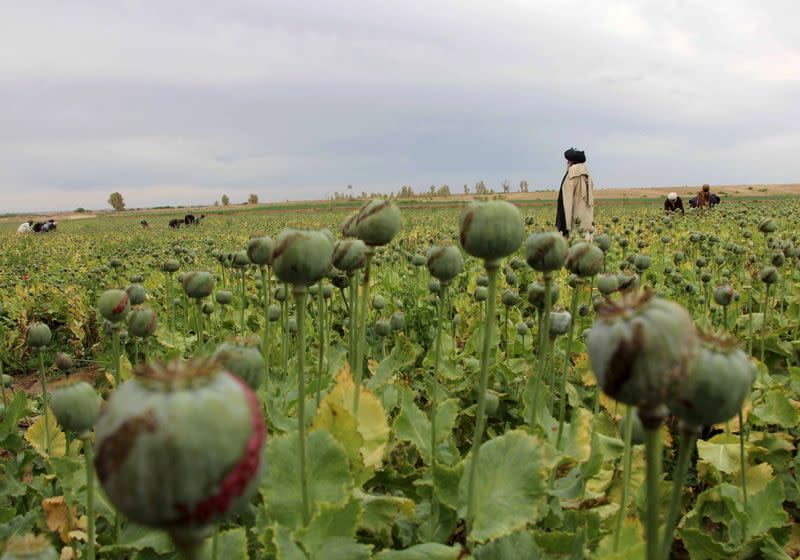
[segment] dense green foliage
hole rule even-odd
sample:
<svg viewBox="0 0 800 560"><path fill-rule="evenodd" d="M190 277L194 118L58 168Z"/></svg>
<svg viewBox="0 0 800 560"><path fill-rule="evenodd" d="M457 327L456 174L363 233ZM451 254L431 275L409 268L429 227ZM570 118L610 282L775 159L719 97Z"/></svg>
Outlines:
<svg viewBox="0 0 800 560"><path fill-rule="evenodd" d="M483 262L462 252L464 269L447 286L430 277L423 257L434 244L459 247L459 207L403 207L400 232L373 256L362 361L367 366L359 405L353 406L354 378L347 363L353 347L349 311L359 293L345 285L346 276L333 273L299 301L266 267L264 273L247 259L248 240L255 235L277 237L284 227L330 229L338 239L351 207L285 211L220 211L198 225L171 230L161 214L144 230L135 214L61 222L55 234L14 237L15 224L0 225L0 361L16 390L7 389L0 419L0 544L16 534L45 533L54 545L86 558L86 474L81 452L87 439L61 429L52 415L45 420L39 388L23 382L44 363L49 388L65 382L53 359L58 351L73 356L71 376L89 380L105 400L113 393L115 364L110 328L107 334L97 305L103 291L141 283L158 320L151 335L139 337L121 330L120 380L130 379L136 362L211 355L233 336L258 338L269 371L257 391L267 421L266 467L258 494L244 510L221 525L216 542L218 558L433 560L477 559L644 558L645 466L643 446L634 445L628 473L632 487L622 515L624 437L619 427L627 408L599 392L588 360L585 330L593 324L601 289L640 284L686 307L697 325L731 332L756 364L758 374L744 406L744 478L741 471L739 419L701 430L680 499L682 517L671 552L679 559L790 558L800 553L800 458L800 275L797 271L800 203L785 199L774 203L730 202L709 212L667 217L652 207L607 205L597 208L595 242L611 241L602 266L618 278L597 276L582 283L568 280L567 268L556 269L551 280L559 289L551 327L557 329L565 308L574 310L574 338L558 331L551 355L540 355L541 316L527 287L543 277L526 263L525 243L500 263L495 315L487 318L488 302L477 301L486 273ZM95 500L98 558L167 559L177 555L166 533L121 520L98 485ZM661 522L665 521L682 432L673 418L662 429L664 443ZM486 434L477 465L476 507L467 531L468 485L478 400L486 401ZM190 271L211 271L215 285L209 298L198 281L197 301L186 296L177 277ZM297 339L305 339L305 431L298 431ZM552 207L523 208L526 234L552 229ZM489 321L493 322L487 392L478 392L482 336ZM48 325L53 338L40 354L25 342L26 328L35 321ZM307 471L309 505L302 503L300 474ZM307 465L297 464L300 437L307 441ZM180 268L172 274L162 269L168 259L176 259ZM135 332L148 333L147 313ZM437 360L437 315L442 318ZM575 261L573 269L581 273L589 265ZM202 557L213 557L210 538Z"/></svg>

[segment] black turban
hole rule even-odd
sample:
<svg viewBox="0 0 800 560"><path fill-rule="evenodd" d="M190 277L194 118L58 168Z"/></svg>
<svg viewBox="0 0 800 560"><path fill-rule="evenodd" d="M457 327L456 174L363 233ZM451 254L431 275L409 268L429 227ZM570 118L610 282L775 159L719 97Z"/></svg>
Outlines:
<svg viewBox="0 0 800 560"><path fill-rule="evenodd" d="M585 163L586 159L585 152L577 150L574 148L570 148L564 152L564 157L568 160L573 163Z"/></svg>

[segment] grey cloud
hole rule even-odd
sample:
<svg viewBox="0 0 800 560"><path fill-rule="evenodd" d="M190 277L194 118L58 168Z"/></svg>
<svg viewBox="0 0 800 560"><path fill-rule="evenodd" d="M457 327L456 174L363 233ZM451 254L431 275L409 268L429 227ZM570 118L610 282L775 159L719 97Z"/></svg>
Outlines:
<svg viewBox="0 0 800 560"><path fill-rule="evenodd" d="M107 192L118 189L139 205L195 201L192 196L214 198L225 192L238 199L253 191L270 200L327 196L350 182L359 190L395 190L401 185L451 184L527 179L532 186L551 187L560 179L563 149L573 144L587 150L598 185L663 185L706 182L796 182L790 165L798 146L796 123L800 117L800 42L790 22L800 16L800 6L791 0L758 4L741 0L720 4L680 0L597 2L317 2L309 4L239 0L154 3L96 1L17 3L5 10L0 29L7 49L0 51L0 187L8 210L30 209L45 198L56 207L104 206ZM47 194L46 198L16 195L22 190Z"/></svg>

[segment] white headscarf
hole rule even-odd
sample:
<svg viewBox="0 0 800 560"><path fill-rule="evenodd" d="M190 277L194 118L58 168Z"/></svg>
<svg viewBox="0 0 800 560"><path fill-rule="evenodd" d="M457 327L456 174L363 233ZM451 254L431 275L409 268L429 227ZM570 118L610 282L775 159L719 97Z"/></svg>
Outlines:
<svg viewBox="0 0 800 560"><path fill-rule="evenodd" d="M673 192L671 192L670 194L669 192L668 199L671 201L675 201L677 198L677 193Z"/></svg>

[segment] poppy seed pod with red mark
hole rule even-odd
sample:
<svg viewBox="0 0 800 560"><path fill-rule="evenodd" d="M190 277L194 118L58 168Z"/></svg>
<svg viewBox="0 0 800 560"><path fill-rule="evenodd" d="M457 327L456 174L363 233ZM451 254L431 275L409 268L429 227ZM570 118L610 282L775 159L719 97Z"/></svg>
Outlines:
<svg viewBox="0 0 800 560"><path fill-rule="evenodd" d="M687 311L676 303L656 297L650 290L639 293L630 293L615 301L606 300L597 307L597 318L587 335L587 348L592 368L602 390L612 398L629 405L650 408L663 404L673 386L686 378L690 361L694 356L697 344L694 326Z"/></svg>
<svg viewBox="0 0 800 560"><path fill-rule="evenodd" d="M298 286L311 286L326 275L333 255L333 247L327 237L319 231L307 230L300 230L288 228L283 230L276 240L273 246L273 269L280 280Z"/></svg>
<svg viewBox="0 0 800 560"><path fill-rule="evenodd" d="M676 385L667 403L670 410L688 426L699 428L727 421L738 413L756 377L756 368L754 363L738 346L732 338L719 334L701 333L699 348L689 367L688 376Z"/></svg>
<svg viewBox="0 0 800 560"><path fill-rule="evenodd" d="M158 323L156 312L148 306L141 306L133 309L128 316L128 330L131 335L142 338L146 338L152 335L156 330Z"/></svg>
<svg viewBox="0 0 800 560"><path fill-rule="evenodd" d="M100 313L103 318L113 323L117 323L125 319L130 309L130 300L128 295L125 291L117 289L109 289L101 294L98 304L98 308Z"/></svg>
<svg viewBox="0 0 800 560"><path fill-rule="evenodd" d="M371 246L382 246L388 244L398 232L401 226L401 212L393 201L386 199L373 199L365 204L360 210L356 219L356 232L359 238Z"/></svg>
<svg viewBox="0 0 800 560"><path fill-rule="evenodd" d="M460 237L461 245L467 253L475 257L491 262L495 262L515 252L522 242L524 234L524 225L521 213L518 208L509 202L498 200L489 201L475 201L466 206L460 216Z"/></svg>
<svg viewBox="0 0 800 560"><path fill-rule="evenodd" d="M213 360L194 360L186 362L176 360L168 364L149 364L137 368L135 377L121 385L112 395L96 423L95 466L99 480L110 500L118 510L132 521L146 526L181 532L208 527L241 509L255 492L264 467L262 458L266 429L260 403L252 391L240 378L226 371Z"/></svg>
<svg viewBox="0 0 800 560"><path fill-rule="evenodd" d="M442 285L447 286L456 278L463 268L463 258L459 249L452 245L432 245L423 258L423 262L431 275L439 280Z"/></svg>
<svg viewBox="0 0 800 560"><path fill-rule="evenodd" d="M557 231L535 233L529 236L526 242L525 248L526 254L526 260L529 266L535 270L542 272L551 272L561 269L564 265L568 249L568 245L564 236Z"/></svg>

